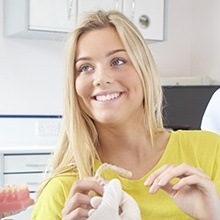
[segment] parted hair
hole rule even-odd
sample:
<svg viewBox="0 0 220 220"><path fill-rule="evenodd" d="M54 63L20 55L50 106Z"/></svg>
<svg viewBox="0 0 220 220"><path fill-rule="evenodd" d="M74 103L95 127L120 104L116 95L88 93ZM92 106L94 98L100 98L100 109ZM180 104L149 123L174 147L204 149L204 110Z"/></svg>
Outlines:
<svg viewBox="0 0 220 220"><path fill-rule="evenodd" d="M157 69L153 58L147 46L146 41L133 23L124 15L120 12L115 10L107 11L100 11L90 12L85 14L77 28L70 33L67 39L66 76L64 98L64 108L60 138L56 148L51 158L50 164L47 172L48 176L41 186L39 191L40 193L50 179L64 172L75 171L80 179L82 178L94 175L94 160L99 158L96 148L99 143L98 133L93 121L83 110L79 103L75 87L76 74L75 73L75 65L77 45L79 38L85 33L92 32L90 31L111 27L115 29L118 34L133 65L140 79L142 86L144 96L143 100L144 116L144 122L149 133L152 141L154 136L159 132L164 131L162 116L162 90L159 81Z"/></svg>

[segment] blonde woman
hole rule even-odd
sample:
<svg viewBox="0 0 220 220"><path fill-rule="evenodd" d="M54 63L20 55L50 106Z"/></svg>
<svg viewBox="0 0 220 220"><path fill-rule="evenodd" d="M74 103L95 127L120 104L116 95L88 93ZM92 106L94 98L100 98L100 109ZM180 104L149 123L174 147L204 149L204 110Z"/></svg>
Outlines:
<svg viewBox="0 0 220 220"><path fill-rule="evenodd" d="M220 137L212 133L197 131L184 131L168 132L164 129L161 111L162 91L159 83L157 69L144 39L134 25L123 15L116 11L98 11L87 15L82 23L69 37L67 66L65 110L63 118L63 131L59 145L53 156L49 179L43 183L31 219L98 219L111 219L109 209L102 206L109 191L104 189L108 187L107 181L119 180L120 184L109 185L115 190L122 186L122 192L131 195L127 202L134 204L132 209L138 218L138 210L133 201L140 207L141 219L220 219L220 203L219 199L220 189ZM129 210L123 204L123 195L116 206L109 201L109 207L115 210L118 219L123 219L121 213L125 213ZM91 202L92 198L91 191L102 196L104 192L102 203L96 206ZM98 170L102 166L108 169Z"/></svg>

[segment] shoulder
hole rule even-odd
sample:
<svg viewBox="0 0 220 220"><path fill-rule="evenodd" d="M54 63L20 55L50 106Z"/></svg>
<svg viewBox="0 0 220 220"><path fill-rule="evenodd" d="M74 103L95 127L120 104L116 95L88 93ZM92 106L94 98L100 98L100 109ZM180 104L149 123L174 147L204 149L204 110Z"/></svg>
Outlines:
<svg viewBox="0 0 220 220"><path fill-rule="evenodd" d="M194 130L177 130L179 131L175 131L171 132L171 136L179 140L177 141L190 142L207 143L216 143L217 145L220 144L220 135L217 134L213 132L208 131Z"/></svg>
<svg viewBox="0 0 220 220"><path fill-rule="evenodd" d="M47 184L45 187L46 188L42 191L47 190L52 191L56 190L56 192L63 192L64 194L64 195L68 192L72 185L76 180L77 179L77 175L73 172L67 172L58 175L52 178L51 179Z"/></svg>
<svg viewBox="0 0 220 220"><path fill-rule="evenodd" d="M58 175L50 179L43 189L41 195L40 193L39 199L42 195L42 197L46 197L48 196L52 199L56 197L57 197L58 201L62 198L65 199L68 197L70 189L71 189L72 185L76 180L77 179L77 175L73 172L67 172ZM57 193L54 193L55 192Z"/></svg>
<svg viewBox="0 0 220 220"><path fill-rule="evenodd" d="M70 172L66 172L68 173L63 173L51 178L43 189L36 202L32 215L32 219L41 219L41 215L45 219L61 219L61 213L65 202L68 196L73 183L76 181L77 177L76 173ZM49 210L52 212L48 213L48 211Z"/></svg>
<svg viewBox="0 0 220 220"><path fill-rule="evenodd" d="M171 132L170 145L170 152L172 152L173 157L177 158L178 162L191 164L193 166L202 168L206 174L207 173L214 181L216 175L220 172L220 167L216 164L219 164L220 152L220 136L217 134L212 132L197 130L188 131L184 131L180 130L180 131Z"/></svg>
<svg viewBox="0 0 220 220"><path fill-rule="evenodd" d="M181 151L181 154L185 153L189 158L189 154L205 159L205 157L212 158L216 157L220 152L220 135L217 134L212 132L207 131L195 130L186 131L182 130L177 131L171 132L170 143L172 150L176 149L179 154Z"/></svg>

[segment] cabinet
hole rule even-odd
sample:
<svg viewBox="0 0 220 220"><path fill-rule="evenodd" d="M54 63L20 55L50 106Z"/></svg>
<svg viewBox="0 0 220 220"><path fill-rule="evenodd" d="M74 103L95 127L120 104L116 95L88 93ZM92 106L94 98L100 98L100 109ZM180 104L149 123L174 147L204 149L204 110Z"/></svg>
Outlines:
<svg viewBox="0 0 220 220"><path fill-rule="evenodd" d="M1 185L10 184L28 184L29 189L31 198L35 199L36 201L36 191L38 188L43 178L43 173L46 167L47 163L50 154L49 152L47 153L33 153L21 154L23 153L15 154L0 154L0 159L1 163L0 168L0 175ZM19 220L30 219L31 214L32 210L32 206L25 211L13 216L13 220Z"/></svg>
<svg viewBox="0 0 220 220"><path fill-rule="evenodd" d="M131 18L133 22L138 28L144 37L148 40L155 40L160 41L164 40L165 34L165 1L163 0L146 0L142 1L134 1L133 8L131 11L133 10L133 15L131 15Z"/></svg>
<svg viewBox="0 0 220 220"><path fill-rule="evenodd" d="M73 0L69 0L65 1L61 0L30 0L27 2L28 8L28 24L29 30L36 31L40 30L43 31L49 31L61 33L65 33L69 32L76 26L77 22L78 15L82 14L84 11L88 11L97 9L101 8L106 10L111 9L118 9L118 5L116 0L101 0L103 1L91 0L87 1L83 0L79 1Z"/></svg>
<svg viewBox="0 0 220 220"><path fill-rule="evenodd" d="M90 0L17 0L4 0L4 35L7 37L16 37L37 38L61 40L65 37L66 33L70 32L77 24L77 19L83 12L100 9L108 10L109 9L115 9L124 13L135 23L146 39L151 40L164 40L165 0Z"/></svg>

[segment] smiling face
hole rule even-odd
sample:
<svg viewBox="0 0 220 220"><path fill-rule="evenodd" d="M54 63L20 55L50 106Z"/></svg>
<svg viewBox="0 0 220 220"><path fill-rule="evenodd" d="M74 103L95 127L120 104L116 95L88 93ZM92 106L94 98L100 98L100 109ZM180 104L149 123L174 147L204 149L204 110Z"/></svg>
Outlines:
<svg viewBox="0 0 220 220"><path fill-rule="evenodd" d="M99 30L95 30L85 33L79 38L75 64L76 78L76 90L80 104L86 113L97 123L111 124L120 123L133 119L133 120L138 118L140 114L143 114L143 93L141 83L138 75L135 70L127 53L117 33L114 29L109 27Z"/></svg>

